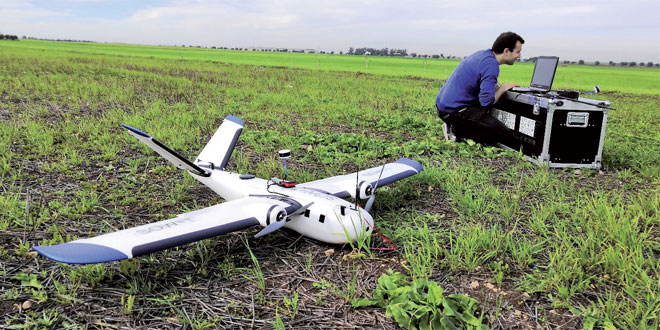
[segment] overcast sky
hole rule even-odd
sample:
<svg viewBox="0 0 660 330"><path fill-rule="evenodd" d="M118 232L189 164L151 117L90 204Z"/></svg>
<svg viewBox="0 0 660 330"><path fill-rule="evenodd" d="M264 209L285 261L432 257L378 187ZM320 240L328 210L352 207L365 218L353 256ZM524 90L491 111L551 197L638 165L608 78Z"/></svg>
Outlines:
<svg viewBox="0 0 660 330"><path fill-rule="evenodd" d="M523 1L455 0L420 1L416 0L336 0L317 1L309 0L205 0L193 1L68 0L52 1L0 0L0 33L38 37L146 44L245 47L309 48L330 51L346 51L349 47L402 48L422 54L467 55L479 49L489 48L499 33L510 30L518 33L526 40L522 56L556 55L567 60L660 62L660 0L596 1L586 0Z"/></svg>

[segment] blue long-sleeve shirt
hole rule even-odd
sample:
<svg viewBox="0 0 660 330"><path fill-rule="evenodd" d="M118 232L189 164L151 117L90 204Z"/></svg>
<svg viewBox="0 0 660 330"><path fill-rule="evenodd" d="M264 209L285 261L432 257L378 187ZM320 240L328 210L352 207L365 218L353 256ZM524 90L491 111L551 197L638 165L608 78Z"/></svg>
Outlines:
<svg viewBox="0 0 660 330"><path fill-rule="evenodd" d="M491 49L487 49L473 53L460 62L438 93L436 100L436 104L439 110L448 113L452 113L469 106L479 105L486 108L492 106L495 100L495 92L497 80L499 73L499 65Z"/></svg>

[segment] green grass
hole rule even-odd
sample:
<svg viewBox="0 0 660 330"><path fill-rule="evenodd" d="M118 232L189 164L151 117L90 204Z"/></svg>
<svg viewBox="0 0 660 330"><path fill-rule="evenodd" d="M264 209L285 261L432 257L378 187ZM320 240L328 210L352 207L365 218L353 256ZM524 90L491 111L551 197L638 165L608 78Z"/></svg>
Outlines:
<svg viewBox="0 0 660 330"><path fill-rule="evenodd" d="M27 312L9 311L2 320L5 326L73 326L85 323L79 307L88 301L107 306L99 322L124 327L148 326L143 320L173 320L174 324L233 326L223 318L254 319L255 325L276 324L288 327L296 320L307 319L376 288L374 281L363 283L367 265L383 263L383 268L396 268L412 279L443 280L459 294L474 279L491 283L509 295L488 301L488 296L477 297L487 322L525 322L513 312L519 299L537 310L539 325L556 327L572 319L577 327L657 328L660 309L660 152L659 71L655 69L566 66L558 68L557 86L587 90L596 83L609 93L597 96L612 102L603 152L603 171L557 170L534 166L514 152L444 141L433 104L435 95L457 62L422 59L367 58L352 56L223 51L206 49L23 41L0 41L0 235L0 274L3 287L13 287L0 295L10 305L28 300L42 302ZM249 238L250 252L236 235L229 235L125 262L98 266L68 267L29 255L29 244L52 244L154 221L220 202L213 194L127 135L118 124L124 123L142 129L190 159L196 155L226 115L240 116L247 123L230 163L230 170L268 177L281 175L282 168L275 151L285 148L293 150L288 173L294 180L309 181L410 156L424 164L424 173L379 190L373 212L378 228L399 245L395 253L354 254L342 261L340 250L331 257L334 273L319 274L327 246L296 239L292 233L277 233L259 241ZM318 283L329 283L316 297L302 287L283 295L276 292L290 283L286 275L271 272L282 260ZM528 63L502 68L502 79L525 83L532 67ZM229 289L242 293L243 301L221 295ZM190 298L203 289L209 292L208 298ZM287 253L281 245L306 252ZM380 244L374 236L366 244Z"/></svg>

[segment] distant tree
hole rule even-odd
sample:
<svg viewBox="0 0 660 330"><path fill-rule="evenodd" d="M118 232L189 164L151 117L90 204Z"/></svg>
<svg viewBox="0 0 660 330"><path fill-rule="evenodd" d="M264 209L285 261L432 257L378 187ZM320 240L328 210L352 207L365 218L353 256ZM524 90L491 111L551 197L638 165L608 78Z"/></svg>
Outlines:
<svg viewBox="0 0 660 330"><path fill-rule="evenodd" d="M599 61L595 61L594 64L595 66L599 66L600 64L600 62Z"/></svg>
<svg viewBox="0 0 660 330"><path fill-rule="evenodd" d="M566 64L570 64L570 61L568 60L564 60L563 63Z"/></svg>
<svg viewBox="0 0 660 330"><path fill-rule="evenodd" d="M628 66L628 62L627 62L623 61L625 62L620 62L619 65L624 67L627 66Z"/></svg>
<svg viewBox="0 0 660 330"><path fill-rule="evenodd" d="M653 67L653 62L648 62L646 66L649 67Z"/></svg>
<svg viewBox="0 0 660 330"><path fill-rule="evenodd" d="M580 59L578 62L579 65L583 65L584 64L584 60Z"/></svg>
<svg viewBox="0 0 660 330"><path fill-rule="evenodd" d="M445 58L444 54L441 53L440 56L440 58Z"/></svg>
<svg viewBox="0 0 660 330"><path fill-rule="evenodd" d="M354 53L354 49L353 47L349 47L348 55L349 53L349 55L353 55Z"/></svg>
<svg viewBox="0 0 660 330"><path fill-rule="evenodd" d="M630 62L629 65L630 67L634 67L638 64L635 62Z"/></svg>
<svg viewBox="0 0 660 330"><path fill-rule="evenodd" d="M616 63L613 61L609 61L609 65L612 66L616 66Z"/></svg>
<svg viewBox="0 0 660 330"><path fill-rule="evenodd" d="M657 68L660 67L660 63L656 63L654 66Z"/></svg>
<svg viewBox="0 0 660 330"><path fill-rule="evenodd" d="M343 55L343 51L340 51L339 54L342 55Z"/></svg>
<svg viewBox="0 0 660 330"><path fill-rule="evenodd" d="M439 55L435 54L431 56L433 57L432 58L436 59L439 58Z"/></svg>
<svg viewBox="0 0 660 330"><path fill-rule="evenodd" d="M645 66L645 63L644 62L640 62L639 65L639 66L643 66L641 67Z"/></svg>
<svg viewBox="0 0 660 330"><path fill-rule="evenodd" d="M416 55L418 54L414 53L409 54L411 55L411 57L415 58L418 56Z"/></svg>

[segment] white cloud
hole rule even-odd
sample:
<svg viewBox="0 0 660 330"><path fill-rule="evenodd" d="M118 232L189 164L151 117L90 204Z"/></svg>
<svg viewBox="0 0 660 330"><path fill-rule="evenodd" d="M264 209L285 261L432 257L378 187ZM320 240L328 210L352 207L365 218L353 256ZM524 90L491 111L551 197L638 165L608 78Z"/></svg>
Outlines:
<svg viewBox="0 0 660 330"><path fill-rule="evenodd" d="M37 6L29 2L24 1L2 0L0 3L0 22L10 19L15 20L24 20L55 17L64 17L71 16L71 13L66 11L59 11L47 9ZM3 25L1 22L0 27Z"/></svg>
<svg viewBox="0 0 660 330"><path fill-rule="evenodd" d="M508 30L516 31L526 39L524 55L555 54L569 59L636 60L660 62L660 2L656 0L632 0L625 3L611 0L559 0L551 2L517 1L505 3L481 0L444 1L342 0L320 2L297 0L268 1L264 0L209 0L187 1L129 2L136 9L121 17L109 19L100 14L96 17L77 15L75 9L80 7L127 6L127 0L71 0L59 2L60 6L44 6L38 1L0 1L0 30L10 33L43 37L154 44L177 44L238 47L250 46L316 48L331 50L345 50L352 46L408 48L419 53L448 53L466 55L476 50L488 47L499 33ZM47 8L66 8L57 10Z"/></svg>

